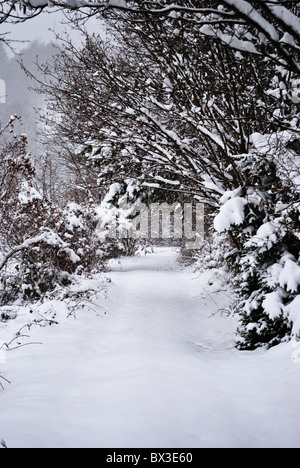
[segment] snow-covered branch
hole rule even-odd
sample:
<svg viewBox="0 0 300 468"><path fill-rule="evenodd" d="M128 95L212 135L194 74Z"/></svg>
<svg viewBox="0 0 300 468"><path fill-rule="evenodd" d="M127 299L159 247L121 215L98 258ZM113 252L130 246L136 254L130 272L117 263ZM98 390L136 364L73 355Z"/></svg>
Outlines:
<svg viewBox="0 0 300 468"><path fill-rule="evenodd" d="M219 5L216 9L216 2L210 1L180 0L175 3L170 1L160 2L161 1L119 0L92 1L88 0L13 0L5 1L1 0L0 5L0 24L4 22L18 22L33 18L47 8L58 8L70 11L84 12L85 17L102 14L107 15L121 13L120 19L124 19L124 15L130 20L144 21L153 16L183 24L187 22L203 28L202 34L212 35L211 27L216 30L216 36L231 47L257 54L259 49L262 45L262 53L275 60L274 53L278 56L277 60L288 65L293 72L300 74L300 67L299 62L292 51L297 49L300 45L300 28L299 7L296 2L258 0L219 0ZM244 42L238 32L238 25L243 25L253 31L253 38ZM267 42L269 50L264 49ZM202 27L207 24L208 28Z"/></svg>
<svg viewBox="0 0 300 468"><path fill-rule="evenodd" d="M65 250L69 255L71 260L75 263L80 260L73 250L69 248L68 244L63 241L57 234L51 231L46 231L37 236L26 240L21 244L12 249L3 259L0 264L0 272L6 266L9 260L19 253L31 247L34 247L38 245L43 243L49 246L53 246L65 249Z"/></svg>

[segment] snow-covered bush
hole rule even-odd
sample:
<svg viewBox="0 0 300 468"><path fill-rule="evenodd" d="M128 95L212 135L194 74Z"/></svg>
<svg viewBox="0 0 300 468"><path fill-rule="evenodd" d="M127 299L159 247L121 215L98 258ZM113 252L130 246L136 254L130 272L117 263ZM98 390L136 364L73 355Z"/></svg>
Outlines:
<svg viewBox="0 0 300 468"><path fill-rule="evenodd" d="M141 188L140 183L132 179L128 179L119 183L115 183L111 185L105 198L97 209L97 213L99 220L97 230L99 238L105 243L106 256L111 258L123 255L133 255L139 247L142 240L137 239L135 235L130 232L133 226L133 221L139 213L139 207L143 207L143 202L145 198L145 194Z"/></svg>
<svg viewBox="0 0 300 468"><path fill-rule="evenodd" d="M26 151L26 139L25 135L17 136L12 132L13 121L2 133L3 143L0 154L0 176L2 184L0 202L0 303L7 303L18 299L38 299L58 285L64 286L70 282L70 274L97 271L103 267L103 252L101 248L101 242L97 235L96 230L98 219L93 205L88 203L83 206L73 203L67 203L65 210L52 204L40 193L36 184L34 167L30 156Z"/></svg>
<svg viewBox="0 0 300 468"><path fill-rule="evenodd" d="M235 282L240 298L237 312L241 315L241 324L239 330L238 347L242 349L252 349L263 345L272 346L292 337L300 337L300 312L299 303L300 281L299 184L299 155L287 149L292 137L288 132L279 134L257 138L251 153L236 157L237 166L248 178L244 186L225 194L221 200L222 206L215 220L215 229L220 232L228 232L235 243L235 248L229 257L231 268L235 268L237 273Z"/></svg>
<svg viewBox="0 0 300 468"><path fill-rule="evenodd" d="M70 252L74 252L71 259L73 265L73 271L77 273L96 272L103 268L103 259L104 253L102 249L103 246L97 234L96 230L98 219L95 209L95 206L91 203L78 205L79 203L69 202L63 211L57 225L57 232L69 246ZM70 263L68 271L72 271L72 266Z"/></svg>
<svg viewBox="0 0 300 468"><path fill-rule="evenodd" d="M45 118L47 124L67 147L71 158L76 153L97 173L101 188L113 187L114 196L102 205L103 228L115 228L109 217L128 223L130 217L112 198L122 199L126 192L122 186L128 180L138 180L143 188L148 187L166 194L181 196L184 203L192 198L206 202L209 209L216 210L221 197L221 209L215 220L215 229L228 233L227 260L234 274L241 299L237 312L242 315L239 346L253 348L265 343L274 344L294 332L294 303L297 293L270 272L275 263L285 268L286 259L298 266L298 210L295 204L299 198L299 164L296 160L292 130L297 130L299 115L290 98L290 87L296 63L279 57L286 35L280 33L280 49L275 55L273 28L271 44L261 30L258 37L253 21L257 17L255 8L251 13L251 24L240 24L233 37L229 29L217 25L197 28L193 22L182 25L180 19L168 16L163 23L150 18L138 24L107 17L112 39L104 41L98 36L85 34L85 41L80 49L67 39L62 39L62 49L53 62L42 67L47 79L41 90L48 96L48 111ZM285 308L278 318L279 309L269 312L276 296ZM289 42L294 54L298 54L298 46ZM268 296L281 288L285 293ZM118 253L120 245L118 241L113 248ZM270 285L270 274L275 281Z"/></svg>
<svg viewBox="0 0 300 468"><path fill-rule="evenodd" d="M0 269L5 272L2 276L2 287L1 302L10 302L18 297L24 299L38 299L46 293L55 289L58 285L65 286L71 282L72 274L81 274L89 272L96 272L103 268L103 253L100 242L96 234L97 218L93 209L70 203L63 212L57 209L52 211L53 218L42 220L47 221L38 226L35 236L29 236L29 231L23 233L24 241L8 252L1 264ZM31 216L27 218L28 222L41 214L31 205ZM10 259L14 259L14 268L7 269L7 264Z"/></svg>

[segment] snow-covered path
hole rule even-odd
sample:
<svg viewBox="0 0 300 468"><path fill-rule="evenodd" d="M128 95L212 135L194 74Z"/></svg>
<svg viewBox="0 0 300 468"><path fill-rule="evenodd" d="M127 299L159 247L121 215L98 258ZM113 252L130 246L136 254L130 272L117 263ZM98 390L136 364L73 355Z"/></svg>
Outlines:
<svg viewBox="0 0 300 468"><path fill-rule="evenodd" d="M214 313L220 308L226 308L230 301L227 291L208 273L200 275L189 268L183 268L178 264L176 250L160 249L156 254L112 263L111 280L106 298L100 304L107 310L78 310L75 317L66 318L66 311L57 305L57 319L60 324L53 327L31 329L31 340L44 344L24 347L9 353L6 364L0 364L0 371L12 382L0 395L0 438L4 439L9 447L170 447L300 447L300 407L299 402L300 366L291 361L292 344L285 344L264 353L237 352L233 347L236 320ZM23 325L21 317L0 327L0 336L7 340L14 327Z"/></svg>

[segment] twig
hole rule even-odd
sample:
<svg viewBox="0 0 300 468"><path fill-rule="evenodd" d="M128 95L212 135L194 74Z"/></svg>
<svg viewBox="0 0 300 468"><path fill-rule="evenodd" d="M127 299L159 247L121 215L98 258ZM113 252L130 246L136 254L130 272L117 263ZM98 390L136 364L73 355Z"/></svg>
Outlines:
<svg viewBox="0 0 300 468"><path fill-rule="evenodd" d="M67 304L68 307L70 311L67 317L68 318L73 315L75 315L77 309L82 308L86 308L93 311L96 315L98 314L98 310L96 309L101 309L104 313L105 315L110 313L109 312L109 311L102 306L99 305L95 303L92 300L86 298L80 299L75 303L76 304L71 305L72 298L69 304Z"/></svg>
<svg viewBox="0 0 300 468"><path fill-rule="evenodd" d="M31 343L20 344L20 345L13 348L8 348L7 351L10 351L18 349L22 347L28 346L31 345L43 345L43 343L39 342L29 342Z"/></svg>
<svg viewBox="0 0 300 468"><path fill-rule="evenodd" d="M30 336L29 335L25 335L17 334L18 335L14 338L8 343L3 343L5 344L2 346L6 346L7 349L9 349L10 344L14 341L20 338L30 338Z"/></svg>
<svg viewBox="0 0 300 468"><path fill-rule="evenodd" d="M1 375L0 374L0 378L7 382L7 383L11 384L11 382L5 378ZM1 386L1 382L0 384Z"/></svg>
<svg viewBox="0 0 300 468"><path fill-rule="evenodd" d="M43 316L43 315L38 312L36 312L42 319L43 320L49 323L49 325L55 324L58 325L58 322L57 322L52 319L48 319ZM47 326L46 325L42 325L37 322L32 323L35 324L39 325L43 327Z"/></svg>
<svg viewBox="0 0 300 468"><path fill-rule="evenodd" d="M221 316L224 312L229 317L232 313L233 312L228 309L222 308L224 309L219 309L211 314L209 317L209 318L213 317L218 314L221 314Z"/></svg>
<svg viewBox="0 0 300 468"><path fill-rule="evenodd" d="M1 446L6 449L8 448L6 443L3 438L2 440L1 438Z"/></svg>

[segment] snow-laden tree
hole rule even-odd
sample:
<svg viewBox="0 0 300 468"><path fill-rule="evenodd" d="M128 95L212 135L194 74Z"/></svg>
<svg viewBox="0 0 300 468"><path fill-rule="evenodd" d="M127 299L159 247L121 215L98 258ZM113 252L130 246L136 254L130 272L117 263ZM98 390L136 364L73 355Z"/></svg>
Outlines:
<svg viewBox="0 0 300 468"><path fill-rule="evenodd" d="M241 322L237 344L242 349L253 349L259 346L272 346L292 337L300 337L299 304L300 278L300 246L299 223L300 161L299 154L289 144L292 138L288 131L277 134L267 135L256 134L253 138L253 146L250 153L237 156L237 164L241 171L249 175L248 184L230 192L226 192L222 198L222 206L215 220L215 226L218 232L229 231L239 247L230 253L228 260L235 271L235 282L241 299L236 311L241 314Z"/></svg>
<svg viewBox="0 0 300 468"><path fill-rule="evenodd" d="M264 132L278 126L274 114L274 97L265 93L270 77L276 73L273 66L260 57L237 53L215 42L213 38L205 39L190 25L181 31L171 22L148 22L142 25L117 24L116 39L110 42L103 42L100 37L85 35L85 46L78 48L69 42L63 42L63 48L52 63L43 67L48 81L42 84L42 91L48 93L48 110L46 124L54 129L56 142L67 148L67 155L85 170L87 164L97 169L102 182L110 184L129 177L138 179L145 188L150 187L167 191L195 195L216 207L223 190L231 188L234 180L237 185L243 183L243 178L237 169L232 155L248 151L250 144L250 135L254 132Z"/></svg>
<svg viewBox="0 0 300 468"><path fill-rule="evenodd" d="M221 210L215 221L216 230L229 233L228 260L236 275L237 288L241 293L241 301L237 311L244 318L240 328L240 348L254 347L266 343L272 345L287 337L298 334L296 311L298 289L299 245L297 234L299 228L297 170L297 156L298 109L290 100L290 86L293 75L287 65L283 66L280 58L229 47L213 35L203 38L203 32L187 22L184 27L174 18L157 21L130 23L126 18L110 19L109 23L116 37L113 42L104 43L99 37L86 34L84 46L78 48L66 40L54 63L46 65L47 84L42 86L49 96L48 122L64 144L98 173L100 182L107 185L130 178L137 180L142 187L173 193L191 194L205 201L214 209L221 204ZM287 267L295 276L290 283L283 280ZM262 243L255 243L264 234Z"/></svg>
<svg viewBox="0 0 300 468"><path fill-rule="evenodd" d="M83 206L76 203L66 203L64 208L55 205L39 192L31 155L27 153L27 140L25 135L18 135L14 130L13 125L16 118L12 118L9 124L1 130L0 165L0 303L5 303L20 299L34 300L53 290L58 286L66 286L71 280L72 274L83 274L101 269L107 254L96 231L98 220L94 205L86 202Z"/></svg>
<svg viewBox="0 0 300 468"><path fill-rule="evenodd" d="M76 47L66 40L54 63L45 67L47 81L42 86L49 96L48 124L67 151L69 159L81 168L82 174L96 173L103 186L129 179L137 180L144 189L164 190L167 194L189 194L207 202L214 209L221 205L215 224L217 230L228 232L228 259L236 274L237 286L241 294L241 302L237 310L244 318L240 328L240 346L253 348L263 343L274 344L287 337L298 335L296 313L299 258L298 232L299 216L297 205L298 189L297 177L290 178L297 168L299 111L291 101L291 81L299 75L299 6L296 2L231 0L204 2L199 1L159 2L66 2L58 4L63 8L70 7L86 16L100 13L106 17L115 36L111 43L104 43L96 36L86 36L84 47ZM22 2L24 12L17 11L15 20L37 14L48 6L48 2ZM257 142L265 139L271 142L268 150L257 150ZM3 20L8 21L10 17L3 12ZM286 271L293 276L288 282Z"/></svg>
<svg viewBox="0 0 300 468"><path fill-rule="evenodd" d="M200 0L179 0L175 2L168 0L155 0L148 2L137 0L13 0L0 1L0 24L5 22L14 23L29 20L40 14L47 8L57 8L81 14L85 18L96 15L103 17L114 15L120 18L126 17L131 21L146 22L152 19L160 21L172 19L182 26L187 23L200 30L202 34L208 37L213 37L237 50L267 56L272 60L285 65L299 75L300 67L296 57L299 52L300 41L299 10L298 2L282 0L212 0L208 1ZM2 36L2 40L8 39Z"/></svg>

